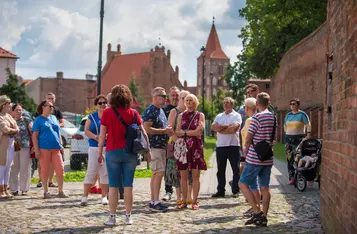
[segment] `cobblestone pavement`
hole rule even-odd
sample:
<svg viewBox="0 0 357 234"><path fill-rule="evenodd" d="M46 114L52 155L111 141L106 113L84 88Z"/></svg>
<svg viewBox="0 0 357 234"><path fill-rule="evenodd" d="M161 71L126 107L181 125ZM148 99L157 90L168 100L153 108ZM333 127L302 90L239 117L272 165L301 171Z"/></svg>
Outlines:
<svg viewBox="0 0 357 234"><path fill-rule="evenodd" d="M117 226L109 227L102 225L108 215L108 208L99 203L99 197L92 195L89 200L89 204L86 208L79 206L82 189L82 183L65 183L65 191L71 196L66 199L55 198L48 200L42 199L42 190L35 188L25 197L19 196L11 200L0 201L0 233L323 233L319 215L319 195L316 187L308 188L306 192L300 193L295 189L284 185L287 179L279 170L284 164L278 163L274 168L272 178L272 198L268 221L268 227L262 228L251 226L244 226L245 219L242 219L242 212L246 210L248 206L243 197L233 198L228 194L226 198L218 199L210 199L210 194L214 192L216 183L212 176L215 172L215 163L214 156L211 163L214 167L202 175L202 187L200 197L200 210L196 211L189 209L182 211L176 211L174 201L169 202L170 207L167 213L152 213L146 208L149 201L149 179L136 179L134 185L135 194L133 216L134 224L130 226L124 225L124 208L122 200L118 208ZM227 177L232 173L228 170ZM52 189L53 193L57 190Z"/></svg>

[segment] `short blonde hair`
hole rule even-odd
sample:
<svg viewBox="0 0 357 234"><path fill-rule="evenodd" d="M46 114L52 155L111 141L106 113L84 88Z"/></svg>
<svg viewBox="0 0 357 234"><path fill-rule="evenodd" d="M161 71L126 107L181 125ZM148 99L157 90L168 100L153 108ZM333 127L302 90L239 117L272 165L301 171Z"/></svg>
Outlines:
<svg viewBox="0 0 357 234"><path fill-rule="evenodd" d="M185 90L182 90L181 92L180 90L179 97L181 97L185 95L188 96L186 95L190 94L190 92Z"/></svg>
<svg viewBox="0 0 357 234"><path fill-rule="evenodd" d="M252 109L256 109L257 107L256 108L257 103L255 102L257 102L256 98L250 97L251 98L247 98L245 101L245 106Z"/></svg>
<svg viewBox="0 0 357 234"><path fill-rule="evenodd" d="M192 99L195 104L195 108L197 108L199 104L199 100L198 99L194 94L190 93L185 97L185 103L188 98L192 98Z"/></svg>
<svg viewBox="0 0 357 234"><path fill-rule="evenodd" d="M234 99L230 97L225 97L224 100L225 103L226 101L232 103L230 104L234 105Z"/></svg>

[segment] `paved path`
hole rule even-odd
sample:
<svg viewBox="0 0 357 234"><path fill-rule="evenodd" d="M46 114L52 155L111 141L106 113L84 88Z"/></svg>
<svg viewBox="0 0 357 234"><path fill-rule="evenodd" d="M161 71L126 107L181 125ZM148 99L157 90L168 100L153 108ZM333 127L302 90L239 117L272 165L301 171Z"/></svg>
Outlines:
<svg viewBox="0 0 357 234"><path fill-rule="evenodd" d="M47 201L41 198L42 191L34 187L27 197L18 197L9 201L0 201L0 233L323 233L319 216L319 193L316 186L309 188L303 193L298 192L295 188L286 185L287 181L285 164L277 161L272 173L272 199L269 216L268 228L258 228L254 226L244 226L245 221L240 214L249 207L243 197L235 198L228 196L223 199L213 199L209 197L216 190L216 166L215 155L213 155L211 161L212 168L203 174L200 198L200 211L194 211L190 209L179 211L174 208L174 201L169 202L170 208L167 213L150 213L146 207L149 200L149 179L136 179L134 190L135 194L133 215L134 225L126 226L123 222L123 204L121 200L118 210L117 227L107 227L103 225L108 213L108 208L100 204L97 196L91 195L90 200L90 205L86 207L79 206L82 190L82 183L65 183L65 189L71 196L67 199L54 198ZM231 170L227 169L227 182L231 177ZM231 190L227 187L227 195Z"/></svg>

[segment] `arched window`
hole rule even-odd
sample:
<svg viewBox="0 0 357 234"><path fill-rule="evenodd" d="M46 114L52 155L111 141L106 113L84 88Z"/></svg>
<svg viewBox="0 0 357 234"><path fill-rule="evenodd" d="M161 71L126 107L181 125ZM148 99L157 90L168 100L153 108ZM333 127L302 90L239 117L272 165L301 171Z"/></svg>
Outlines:
<svg viewBox="0 0 357 234"><path fill-rule="evenodd" d="M215 77L213 77L213 85L217 85L217 78Z"/></svg>

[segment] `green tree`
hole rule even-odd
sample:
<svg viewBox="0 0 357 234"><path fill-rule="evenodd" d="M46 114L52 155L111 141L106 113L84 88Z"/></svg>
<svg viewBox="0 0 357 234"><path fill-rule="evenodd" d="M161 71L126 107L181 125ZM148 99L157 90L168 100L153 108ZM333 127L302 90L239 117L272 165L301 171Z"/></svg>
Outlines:
<svg viewBox="0 0 357 234"><path fill-rule="evenodd" d="M298 0L271 0L267 1L255 0L246 0L246 7L239 10L240 16L244 18L247 22L246 26L242 28L239 36L242 40L243 48L241 54L237 56L238 60L234 65L229 67L225 75L226 80L233 92L233 96L240 104L244 99L244 89L245 83L248 79L253 77L264 78L270 78L278 70L280 61L284 54L294 45L306 37L322 24L326 20L327 6L327 0Z"/></svg>
<svg viewBox="0 0 357 234"><path fill-rule="evenodd" d="M8 69L4 69L7 71L8 77L5 84L1 87L0 88L0 95L6 95L10 98L13 103L18 103L22 105L24 109L28 111L33 114L36 112L36 105L33 99L27 95L24 82L20 84L15 74L12 74L9 68L6 68Z"/></svg>
<svg viewBox="0 0 357 234"><path fill-rule="evenodd" d="M139 93L139 91L138 87L136 83L136 79L134 73L133 75L132 73L131 78L129 85L129 88L131 92L133 97L137 100L141 107L140 111L141 113L144 109L144 103L143 99Z"/></svg>

